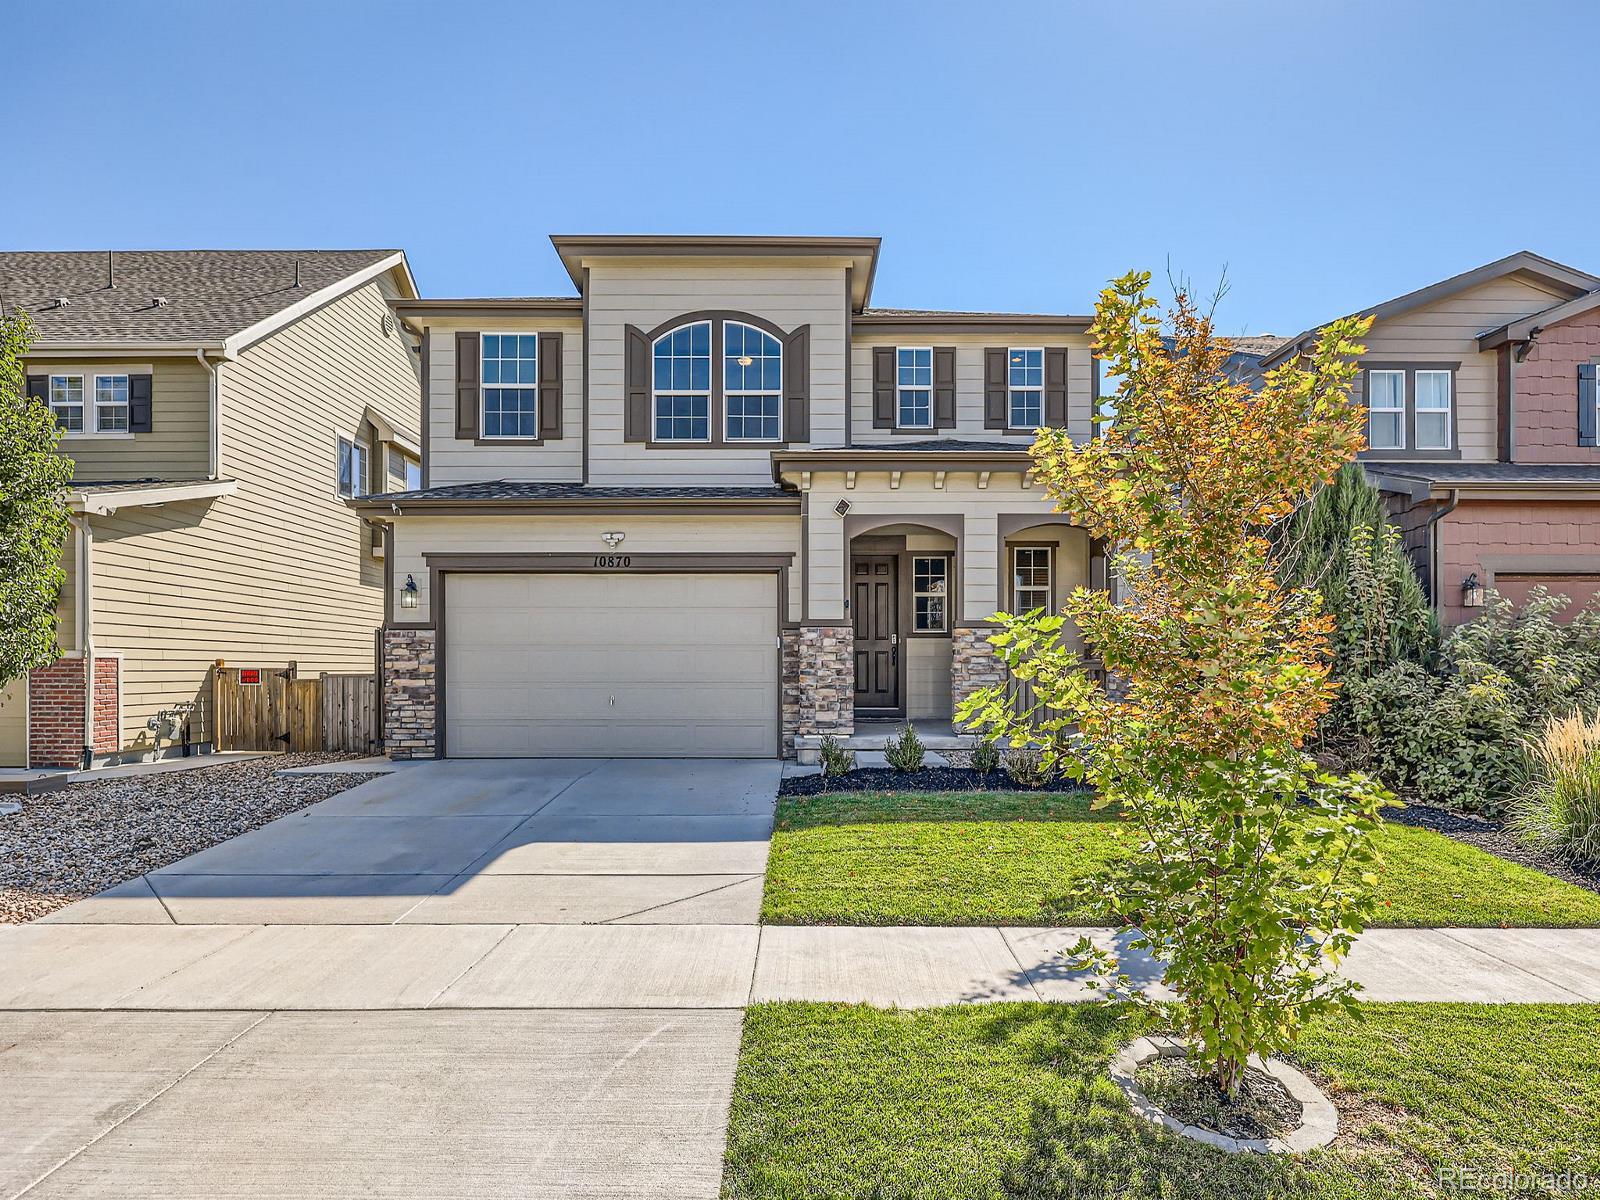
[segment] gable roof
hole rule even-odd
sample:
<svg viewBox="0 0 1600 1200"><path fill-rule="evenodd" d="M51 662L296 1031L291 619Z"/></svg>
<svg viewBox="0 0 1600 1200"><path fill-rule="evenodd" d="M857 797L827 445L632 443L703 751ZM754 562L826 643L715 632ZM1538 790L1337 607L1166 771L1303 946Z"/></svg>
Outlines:
<svg viewBox="0 0 1600 1200"><path fill-rule="evenodd" d="M1370 315L1380 320L1398 315L1478 285L1518 273L1529 275L1574 297L1600 286L1600 278L1529 251L1520 251L1495 261L1370 307L1358 310L1359 314ZM1303 331L1263 360L1263 366L1271 367L1302 347L1308 339L1330 322L1325 322Z"/></svg>
<svg viewBox="0 0 1600 1200"><path fill-rule="evenodd" d="M360 250L0 251L0 304L28 311L36 326L34 352L97 347L172 349L213 348L231 354L338 296L390 270L397 270L403 291L417 295L404 252L392 249Z"/></svg>

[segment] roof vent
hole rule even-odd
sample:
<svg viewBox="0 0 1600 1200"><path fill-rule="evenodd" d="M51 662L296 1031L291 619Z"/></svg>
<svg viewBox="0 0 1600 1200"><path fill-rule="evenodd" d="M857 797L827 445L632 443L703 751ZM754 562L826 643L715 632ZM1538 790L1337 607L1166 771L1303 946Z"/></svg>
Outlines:
<svg viewBox="0 0 1600 1200"><path fill-rule="evenodd" d="M163 296L156 296L152 298L152 307L161 308L168 306L168 299Z"/></svg>
<svg viewBox="0 0 1600 1200"><path fill-rule="evenodd" d="M69 298L65 297L55 297L54 308L63 309L70 306L71 302Z"/></svg>

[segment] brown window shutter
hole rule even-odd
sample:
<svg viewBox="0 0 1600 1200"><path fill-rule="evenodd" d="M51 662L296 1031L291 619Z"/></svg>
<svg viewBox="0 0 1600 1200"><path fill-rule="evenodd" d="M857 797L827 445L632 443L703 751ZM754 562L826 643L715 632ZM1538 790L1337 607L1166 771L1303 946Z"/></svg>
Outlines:
<svg viewBox="0 0 1600 1200"><path fill-rule="evenodd" d="M796 328L783 340L782 361L783 407L783 440L789 444L809 442L809 325Z"/></svg>
<svg viewBox="0 0 1600 1200"><path fill-rule="evenodd" d="M636 327L628 326L625 332L625 420L624 439L630 442L644 442L650 440L651 424L651 345L645 334Z"/></svg>
<svg viewBox="0 0 1600 1200"><path fill-rule="evenodd" d="M456 353L456 439L475 440L479 436L480 422L480 335L475 332L457 332L455 345Z"/></svg>
<svg viewBox="0 0 1600 1200"><path fill-rule="evenodd" d="M1044 424L1049 427L1062 428L1067 426L1068 374L1068 352L1066 348L1046 348L1043 353L1044 367L1044 399L1043 410Z"/></svg>
<svg viewBox="0 0 1600 1200"><path fill-rule="evenodd" d="M537 353L539 378L538 407L540 436L546 440L560 439L563 434L562 337L561 333L543 333L538 335Z"/></svg>
<svg viewBox="0 0 1600 1200"><path fill-rule="evenodd" d="M934 347L932 354L933 400L933 425L935 429L953 429L956 425L956 351L954 347Z"/></svg>
<svg viewBox="0 0 1600 1200"><path fill-rule="evenodd" d="M149 374L129 375L128 386L129 405L128 420L128 428L130 433L145 433L153 431L153 376Z"/></svg>
<svg viewBox="0 0 1600 1200"><path fill-rule="evenodd" d="M48 376L39 376L31 375L26 377L26 393L29 398L37 400L43 404L48 404Z"/></svg>
<svg viewBox="0 0 1600 1200"><path fill-rule="evenodd" d="M1007 429L1009 419L1008 386L1008 348L990 348L984 349L984 395L985 429Z"/></svg>
<svg viewBox="0 0 1600 1200"><path fill-rule="evenodd" d="M1597 445L1597 425L1600 421L1600 416L1597 412L1597 401L1600 397L1600 387L1597 383L1600 367L1593 363L1578 365L1578 446L1592 447Z"/></svg>
<svg viewBox="0 0 1600 1200"><path fill-rule="evenodd" d="M896 368L897 356L895 347L875 347L872 352L873 358L873 428L894 428L896 420Z"/></svg>

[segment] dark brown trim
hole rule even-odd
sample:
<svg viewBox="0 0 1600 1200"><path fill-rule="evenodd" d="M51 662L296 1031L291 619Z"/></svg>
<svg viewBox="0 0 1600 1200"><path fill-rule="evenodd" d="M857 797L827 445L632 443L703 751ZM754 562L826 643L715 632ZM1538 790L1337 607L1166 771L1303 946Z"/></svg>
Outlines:
<svg viewBox="0 0 1600 1200"><path fill-rule="evenodd" d="M1390 361L1362 361L1358 364L1361 370L1362 400L1370 420L1371 406L1370 374L1373 370L1404 372L1403 410L1406 447L1398 449L1364 449L1358 457L1365 461L1450 461L1462 458L1459 436L1460 397L1458 383L1459 361L1430 361L1412 360ZM1416 448L1416 415L1414 385L1416 371L1449 371L1451 379L1450 437L1452 447L1447 450L1422 450Z"/></svg>
<svg viewBox="0 0 1600 1200"><path fill-rule="evenodd" d="M1046 549L1048 554L1049 585L1046 612L1057 612L1058 602L1058 573L1059 545L1055 542L1031 541L1001 541L1003 560L1001 578L1002 587L1006 594L997 598L1004 610L1017 615L1015 607L1015 572L1013 554L1017 549Z"/></svg>
<svg viewBox="0 0 1600 1200"><path fill-rule="evenodd" d="M392 514L397 507L403 514L418 516L435 515L568 515L580 513L604 513L616 515L793 515L801 509L800 497L798 493L792 496L751 499L615 499L427 500L369 502L356 510Z"/></svg>
<svg viewBox="0 0 1600 1200"><path fill-rule="evenodd" d="M992 450L976 451L896 451L864 445L832 450L775 450L772 454L774 463L792 470L831 471L870 470L879 471L943 469L956 471L1027 472L1034 468L1033 460L1020 443L1017 452L1003 457ZM930 439L935 431L921 430Z"/></svg>
<svg viewBox="0 0 1600 1200"><path fill-rule="evenodd" d="M924 316L905 314L865 314L856 317L856 327L865 333L873 335L915 335L919 336L969 334L981 335L993 332L1008 332L1063 336L1080 335L1087 331L1094 318L1086 316L1027 314L931 314Z"/></svg>
<svg viewBox="0 0 1600 1200"><path fill-rule="evenodd" d="M844 284L845 313L844 318L844 420L843 441L846 446L853 445L853 421L852 406L853 384L853 328L855 313L852 297L852 276L853 266L846 266Z"/></svg>
<svg viewBox="0 0 1600 1200"><path fill-rule="evenodd" d="M907 713L908 672L909 652L906 648L908 617L907 599L904 584L906 565L904 555L905 538L901 536L876 539L883 544L874 547L870 535L865 539L867 544L856 550L854 539L847 546L845 562L845 594L847 623L854 629L855 613L847 606L853 601L854 565L857 559L890 559L893 563L892 569L895 588L895 614L894 643L896 704L892 706L872 707L857 705L854 711L872 718L904 718Z"/></svg>
<svg viewBox="0 0 1600 1200"><path fill-rule="evenodd" d="M1524 557L1499 555L1482 558L1478 564L1485 576L1485 585L1492 586L1497 576L1518 574L1539 575L1600 575L1600 555L1580 554L1576 555L1532 555Z"/></svg>
<svg viewBox="0 0 1600 1200"><path fill-rule="evenodd" d="M590 328L589 267L584 267L582 273L582 304L581 355L582 363L581 370L582 378L580 447L581 463L580 482L587 486L590 475Z"/></svg>
<svg viewBox="0 0 1600 1200"><path fill-rule="evenodd" d="M383 584L385 593L384 606L384 626L389 627L395 624L394 542L394 529L392 524L386 523L382 526L382 535L384 552Z"/></svg>
<svg viewBox="0 0 1600 1200"><path fill-rule="evenodd" d="M956 576L956 550L915 550L907 547L902 550L905 560L904 574L907 599L903 637L927 640L951 640L956 618L959 586ZM917 630L915 626L915 561L919 558L940 558L946 561L946 593L945 626L943 630Z"/></svg>
<svg viewBox="0 0 1600 1200"><path fill-rule="evenodd" d="M475 331L456 331L454 335L455 357L454 369L455 433L456 440L473 440L479 435L482 406L481 366L481 335Z"/></svg>
<svg viewBox="0 0 1600 1200"><path fill-rule="evenodd" d="M429 487L431 452L431 329L424 325L421 336L421 426L420 435L421 457L421 481L423 489Z"/></svg>
<svg viewBox="0 0 1600 1200"><path fill-rule="evenodd" d="M549 298L473 298L398 300L388 302L396 314L441 318L477 317L487 314L510 317L529 317L541 319L569 319L577 317L583 302L581 297L568 298L553 297Z"/></svg>
<svg viewBox="0 0 1600 1200"><path fill-rule="evenodd" d="M1511 462L1514 458L1513 407L1513 365L1510 345L1501 345L1496 352L1496 445L1498 461Z"/></svg>

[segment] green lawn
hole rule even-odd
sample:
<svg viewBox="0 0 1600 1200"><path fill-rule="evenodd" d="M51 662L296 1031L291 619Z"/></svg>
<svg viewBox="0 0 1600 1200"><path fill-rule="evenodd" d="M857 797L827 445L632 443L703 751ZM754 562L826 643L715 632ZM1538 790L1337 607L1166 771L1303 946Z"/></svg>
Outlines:
<svg viewBox="0 0 1600 1200"><path fill-rule="evenodd" d="M1600 1006L1367 1005L1365 1023L1329 1019L1309 1030L1294 1057L1333 1094L1341 1110L1341 1136L1333 1146L1302 1158L1227 1156L1138 1122L1104 1070L1115 1049L1152 1024L1148 1015L1122 1021L1105 1005L1004 1004L913 1011L798 1003L757 1005L747 1012L731 1114L723 1193L738 1200L1044 1198L1276 1200L1460 1195L1574 1196L1531 1177L1566 1172L1600 1175ZM1441 1187L1436 1172L1445 1167L1520 1173L1519 1186Z"/></svg>
<svg viewBox="0 0 1600 1200"><path fill-rule="evenodd" d="M1074 882L1129 849L1129 840L1115 837L1120 821L1110 812L1091 813L1086 794L1014 793L853 793L780 799L766 883L762 920L770 923L890 925L1049 924L1099 923L1105 915L1073 906L1066 897ZM1423 829L1389 824L1380 834L1382 926L1600 926L1600 895Z"/></svg>

